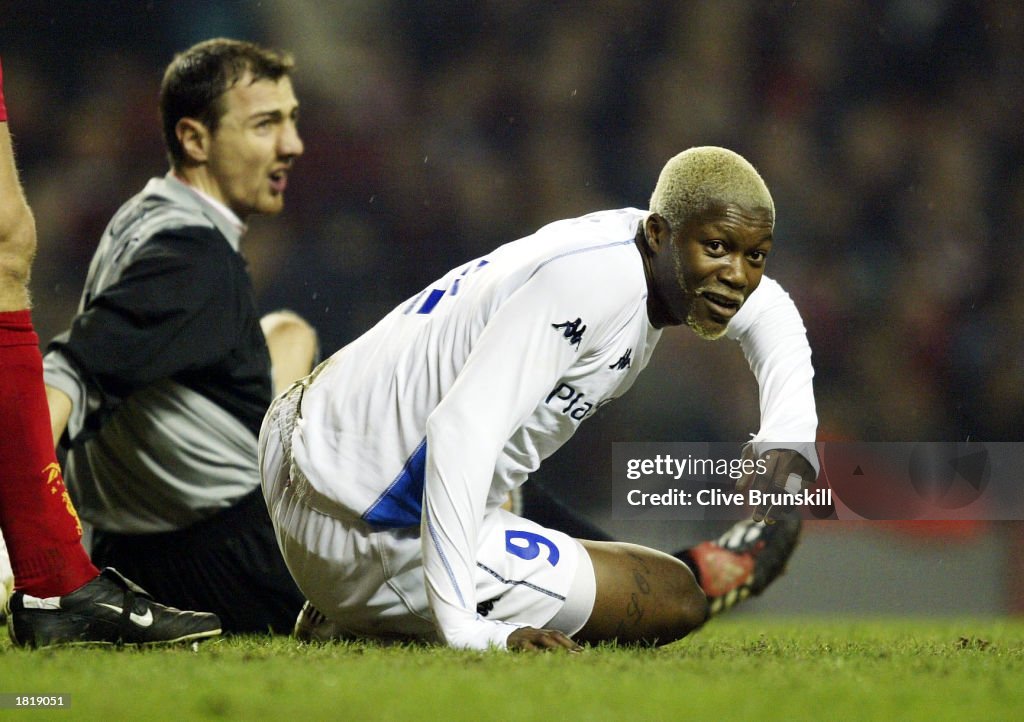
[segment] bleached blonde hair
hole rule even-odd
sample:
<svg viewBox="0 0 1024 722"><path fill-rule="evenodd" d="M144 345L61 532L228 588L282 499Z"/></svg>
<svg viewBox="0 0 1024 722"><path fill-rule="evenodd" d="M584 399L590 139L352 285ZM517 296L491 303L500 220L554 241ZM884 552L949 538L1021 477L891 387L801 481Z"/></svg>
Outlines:
<svg viewBox="0 0 1024 722"><path fill-rule="evenodd" d="M774 203L765 183L755 168L739 154L724 148L712 146L702 146L688 149L671 158L663 167L650 201L650 210L663 216L674 229L682 227L691 216L702 213L714 202L735 204L747 209L763 208L768 209L773 226L775 217Z"/></svg>

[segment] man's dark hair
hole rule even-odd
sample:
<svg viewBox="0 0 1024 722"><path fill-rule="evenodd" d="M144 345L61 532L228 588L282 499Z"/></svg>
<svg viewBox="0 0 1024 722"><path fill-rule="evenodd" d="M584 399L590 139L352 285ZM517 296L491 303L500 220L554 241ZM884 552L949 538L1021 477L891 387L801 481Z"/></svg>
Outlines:
<svg viewBox="0 0 1024 722"><path fill-rule="evenodd" d="M251 73L252 82L266 79L277 81L292 72L295 63L290 55L266 49L252 43L223 38L217 38L201 42L176 55L165 71L160 91L159 104L165 143L171 163L176 168L185 162L184 150L176 135L175 126L181 118L193 118L204 124L211 133L215 132L224 113L223 94L238 83L247 73Z"/></svg>

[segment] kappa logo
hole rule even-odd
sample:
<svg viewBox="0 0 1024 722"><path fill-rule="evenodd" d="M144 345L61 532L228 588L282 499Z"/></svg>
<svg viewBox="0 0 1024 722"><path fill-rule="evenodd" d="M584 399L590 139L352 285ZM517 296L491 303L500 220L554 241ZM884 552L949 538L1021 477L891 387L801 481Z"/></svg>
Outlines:
<svg viewBox="0 0 1024 722"><path fill-rule="evenodd" d="M578 349L584 333L587 327L582 323L582 319L578 317L575 321L569 321L559 324L551 324L552 327L563 332L564 338L568 339L570 344L575 346Z"/></svg>
<svg viewBox="0 0 1024 722"><path fill-rule="evenodd" d="M152 625L153 621L153 616L151 608L147 608L145 614L139 615L133 612L129 613L129 618L131 622L141 627L148 627ZM107 603L97 602L97 605L107 608L122 616L124 612L123 608Z"/></svg>
<svg viewBox="0 0 1024 722"><path fill-rule="evenodd" d="M631 353L632 349L628 348L624 354L615 362L609 365L608 369L619 370L625 370L631 366Z"/></svg>

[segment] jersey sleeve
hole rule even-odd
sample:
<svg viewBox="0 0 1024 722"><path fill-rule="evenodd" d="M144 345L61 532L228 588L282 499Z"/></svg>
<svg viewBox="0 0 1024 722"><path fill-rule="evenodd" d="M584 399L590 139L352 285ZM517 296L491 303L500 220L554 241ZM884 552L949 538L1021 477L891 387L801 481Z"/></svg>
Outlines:
<svg viewBox="0 0 1024 722"><path fill-rule="evenodd" d="M817 419L812 380L814 375L810 348L801 316L791 298L776 281L764 276L760 285L736 315L728 329L728 337L738 340L758 383L761 426L753 440L761 451L771 448L773 443L787 444L815 442ZM810 463L816 464L816 457L811 453Z"/></svg>
<svg viewBox="0 0 1024 722"><path fill-rule="evenodd" d="M85 301L69 330L50 342L45 362L46 383L67 392L74 404L73 418L113 404L137 390L176 373L202 367L223 356L234 346L238 315L235 290L225 287L231 283L226 264L235 261L228 253L234 253L223 240L180 236L155 236L115 283Z"/></svg>
<svg viewBox="0 0 1024 722"><path fill-rule="evenodd" d="M427 591L439 630L448 646L464 648L506 647L507 636L518 626L486 619L477 614L474 581L478 537L496 461L511 433L524 422L567 370L600 340L600 334L623 307L598 277L584 271L578 264L552 263L539 271L506 299L486 324L453 385L427 421L427 456L422 525L422 541Z"/></svg>

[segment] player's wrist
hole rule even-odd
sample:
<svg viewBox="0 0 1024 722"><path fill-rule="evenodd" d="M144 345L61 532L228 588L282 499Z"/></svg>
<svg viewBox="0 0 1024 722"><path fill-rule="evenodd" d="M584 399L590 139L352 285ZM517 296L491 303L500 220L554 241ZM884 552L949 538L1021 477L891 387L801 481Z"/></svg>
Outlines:
<svg viewBox="0 0 1024 722"><path fill-rule="evenodd" d="M806 460L813 470L816 477L820 471L820 462L817 453L816 443L812 441L806 442L779 442L753 440L747 443L755 459L773 450L794 451Z"/></svg>
<svg viewBox="0 0 1024 722"><path fill-rule="evenodd" d="M442 636L447 646L460 649L482 650L493 649L508 649L508 637L518 629L527 625L517 623L478 618L470 622L456 626L448 626L442 629Z"/></svg>

